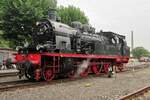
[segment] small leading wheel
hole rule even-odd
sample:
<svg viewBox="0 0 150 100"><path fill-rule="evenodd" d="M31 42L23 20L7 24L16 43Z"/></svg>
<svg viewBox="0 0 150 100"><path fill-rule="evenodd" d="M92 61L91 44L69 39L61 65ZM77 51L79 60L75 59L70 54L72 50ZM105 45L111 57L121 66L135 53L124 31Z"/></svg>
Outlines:
<svg viewBox="0 0 150 100"><path fill-rule="evenodd" d="M48 81L52 81L50 80L54 79L55 75L53 71L53 68L48 67L44 69L43 72L43 76L44 80Z"/></svg>
<svg viewBox="0 0 150 100"><path fill-rule="evenodd" d="M34 71L29 73L28 74L27 70L25 70L25 77L30 80L34 80Z"/></svg>
<svg viewBox="0 0 150 100"><path fill-rule="evenodd" d="M25 77L29 79L30 80L34 80L34 72L35 72L34 68L31 63L32 62L25 62L20 65L22 66L26 66L25 71Z"/></svg>
<svg viewBox="0 0 150 100"><path fill-rule="evenodd" d="M88 76L89 70L89 68L87 68L83 70L80 74L81 77L85 77Z"/></svg>

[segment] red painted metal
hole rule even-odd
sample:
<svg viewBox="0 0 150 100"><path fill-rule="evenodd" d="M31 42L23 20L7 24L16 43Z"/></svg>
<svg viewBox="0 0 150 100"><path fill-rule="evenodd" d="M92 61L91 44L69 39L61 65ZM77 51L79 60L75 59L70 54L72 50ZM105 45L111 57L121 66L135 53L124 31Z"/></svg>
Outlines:
<svg viewBox="0 0 150 100"><path fill-rule="evenodd" d="M41 55L39 54L31 54L27 55L27 60L28 60L32 62L32 64L40 65L41 61Z"/></svg>
<svg viewBox="0 0 150 100"><path fill-rule="evenodd" d="M16 56L16 60L19 61L27 59L30 60L31 59L33 61L40 59L40 56L45 56L58 57L62 57L77 58L82 58L91 59L89 58L93 59L91 58L96 59L108 59L117 60L115 61L119 63L122 62L128 62L129 57L127 56L121 57L123 56L109 56L99 55L95 55L87 54L89 55L85 54L68 54L54 53L44 53L42 54L29 54L29 58L28 58L21 54L17 54Z"/></svg>
<svg viewBox="0 0 150 100"><path fill-rule="evenodd" d="M44 70L44 74L43 75L45 80L47 81L51 81L55 76L55 75L52 68L47 68Z"/></svg>
<svg viewBox="0 0 150 100"><path fill-rule="evenodd" d="M58 57L58 61L57 65L58 69L57 72L61 71L60 70L60 57Z"/></svg>
<svg viewBox="0 0 150 100"><path fill-rule="evenodd" d="M40 65L41 61L40 63L41 59L41 55L39 54L31 54L25 55L21 54L17 54L15 57L15 62L18 63L16 62L21 62L26 60L30 60L28 61L32 62L32 64Z"/></svg>
<svg viewBox="0 0 150 100"><path fill-rule="evenodd" d="M36 69L35 72L35 80L38 81L40 80L41 76L41 70L40 69Z"/></svg>
<svg viewBox="0 0 150 100"><path fill-rule="evenodd" d="M82 77L84 77L88 76L89 71L89 67L87 68L84 70L82 70L84 71L80 73L81 78Z"/></svg>
<svg viewBox="0 0 150 100"><path fill-rule="evenodd" d="M104 65L104 71L107 75L108 72L109 64L107 63L105 64Z"/></svg>
<svg viewBox="0 0 150 100"><path fill-rule="evenodd" d="M56 63L55 56L53 58L53 67L52 67L53 69L53 73L57 72L55 71L56 67Z"/></svg>
<svg viewBox="0 0 150 100"><path fill-rule="evenodd" d="M51 66L45 69L43 73L42 71L44 77L46 81L50 81L51 80L55 77L55 73L59 73L60 71L60 67L61 63L60 62L61 58L65 57L66 58L71 58L88 59L94 59L98 61L90 64L88 65L91 66L86 69L81 73L80 74L81 77L86 77L88 75L90 68L91 70L91 71L97 75L99 75L101 71L101 70L98 65L102 62L103 63L103 67L102 72L106 73L107 75L110 64L109 61L113 61L113 63L117 65L117 64L119 65L120 64L127 63L129 59L129 57L125 56L109 56L99 55L83 54L71 54L55 53L43 53L41 54L30 54L26 55L20 54L16 54L16 62L20 62L28 60L33 63L36 67L37 64L39 67L39 68L44 66L41 66L41 59L42 55L44 57L52 57L52 60L48 62L45 62L45 65L47 65L47 63L52 62ZM39 80L41 76L40 75L37 71L35 74L35 79L38 80ZM70 72L68 75L68 77L73 78L74 76L74 72ZM82 63L78 61L79 62L74 62L75 63ZM100 59L100 63L99 61ZM117 67L119 67L118 65Z"/></svg>
<svg viewBox="0 0 150 100"><path fill-rule="evenodd" d="M122 57L120 56L109 56L99 55L85 54L68 54L54 53L46 53L41 55L50 56L55 56L66 57L79 58L103 58L112 59L116 59L116 57Z"/></svg>
<svg viewBox="0 0 150 100"><path fill-rule="evenodd" d="M25 60L25 57L21 54L17 54L15 57L16 62L19 62Z"/></svg>
<svg viewBox="0 0 150 100"><path fill-rule="evenodd" d="M129 57L127 56L111 56L99 55L85 54L69 54L55 53L45 53L41 55L47 56L51 56L54 57L52 56L60 57L64 57L75 58L79 58L92 59L101 59L114 60L117 62L115 63L127 63L129 59Z"/></svg>
<svg viewBox="0 0 150 100"><path fill-rule="evenodd" d="M91 66L92 70L93 73L97 75L100 75L100 70L99 66L98 66L94 64L95 65Z"/></svg>

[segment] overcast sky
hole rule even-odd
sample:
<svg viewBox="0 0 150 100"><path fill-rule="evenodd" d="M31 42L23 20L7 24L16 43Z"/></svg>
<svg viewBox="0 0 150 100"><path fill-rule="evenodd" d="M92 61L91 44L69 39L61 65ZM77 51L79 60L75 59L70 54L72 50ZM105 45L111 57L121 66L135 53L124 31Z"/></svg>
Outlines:
<svg viewBox="0 0 150 100"><path fill-rule="evenodd" d="M118 33L126 36L126 40L127 40L129 46L131 46L131 30L135 31L134 32L134 47L141 46L142 46L150 51L150 8L150 0L56 0L58 1L58 5L69 6L67 5L72 5L78 7L83 11L84 11L86 16L88 16L90 23L90 24L96 28L96 30L110 31Z"/></svg>

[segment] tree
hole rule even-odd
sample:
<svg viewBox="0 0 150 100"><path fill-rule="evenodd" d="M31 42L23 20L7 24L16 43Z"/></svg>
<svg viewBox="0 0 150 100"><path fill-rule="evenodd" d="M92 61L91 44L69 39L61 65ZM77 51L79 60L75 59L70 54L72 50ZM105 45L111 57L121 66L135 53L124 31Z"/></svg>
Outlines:
<svg viewBox="0 0 150 100"><path fill-rule="evenodd" d="M88 19L87 16L85 16L84 12L79 9L81 8L77 8L73 6L71 6L65 7L62 6L58 7L57 11L58 9L58 14L61 18L62 22L67 24L70 25L71 23L71 22L75 21L79 21L83 24L87 24L88 23Z"/></svg>
<svg viewBox="0 0 150 100"><path fill-rule="evenodd" d="M141 57L150 57L150 52L146 49L142 47L136 47L135 50L134 48L132 52L133 56L134 57L135 57L139 59Z"/></svg>
<svg viewBox="0 0 150 100"><path fill-rule="evenodd" d="M51 8L56 8L57 3L56 0L1 0L0 3L0 30L4 30L3 31L2 37L7 40L9 41L9 45L10 47L14 47L17 45L23 45L24 43L25 42L30 40L30 33L32 33L37 21L42 18L47 16L47 11Z"/></svg>
<svg viewBox="0 0 150 100"><path fill-rule="evenodd" d="M10 48L9 47L9 41L7 41L2 37L3 33L4 32L0 31L0 47Z"/></svg>

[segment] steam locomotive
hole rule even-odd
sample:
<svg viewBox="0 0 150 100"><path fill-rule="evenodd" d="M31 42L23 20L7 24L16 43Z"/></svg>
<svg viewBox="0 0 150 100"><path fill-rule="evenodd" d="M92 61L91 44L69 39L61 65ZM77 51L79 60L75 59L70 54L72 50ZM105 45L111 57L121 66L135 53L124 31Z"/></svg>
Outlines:
<svg viewBox="0 0 150 100"><path fill-rule="evenodd" d="M73 79L78 72L81 77L86 77L89 73L93 73L97 75L104 73L111 77L113 71L117 69L122 70L123 68L123 64L128 62L129 58L129 48L125 40L125 36L120 35L112 32L105 32L101 31L99 32L95 32L95 30L92 26L84 24L80 24L82 23L76 21L72 22L70 26L60 22L60 18L56 17L54 12L49 13L49 18L43 19L42 20L37 22L36 25L37 26L36 31L35 31L31 34L32 40L32 42L27 46L19 49L17 54L16 55L15 60L16 58L17 67L19 71L19 76L20 78L25 75L28 79L40 80L43 79L47 81L49 81L55 78L56 77L62 76L66 76ZM84 63L86 60L86 64ZM83 69L79 71L79 69Z"/></svg>

